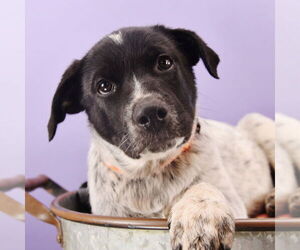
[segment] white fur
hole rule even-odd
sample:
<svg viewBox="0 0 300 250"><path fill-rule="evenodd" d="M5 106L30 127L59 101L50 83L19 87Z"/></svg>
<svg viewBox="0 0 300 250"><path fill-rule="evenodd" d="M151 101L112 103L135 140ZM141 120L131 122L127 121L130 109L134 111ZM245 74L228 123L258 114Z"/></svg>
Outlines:
<svg viewBox="0 0 300 250"><path fill-rule="evenodd" d="M161 174L166 171L160 168L161 160L173 156L176 149L171 150L170 153L147 154L139 159L133 159L124 154L120 149L106 142L92 128L92 141L89 156L89 185L91 204L93 213L106 215L127 216L131 215L138 216L163 216L180 197L182 191L189 187L198 178L203 182L210 184L223 193L230 205L236 218L245 217L255 211L257 202L261 202L271 189L272 184L267 156L262 147L241 127L236 128L219 122L204 120L200 120L201 128L201 134L194 137L189 152L184 153L176 160L180 167L176 181L165 181L158 198L152 195L157 194L155 190L161 186L160 180L165 177ZM124 172L121 176L121 181L116 180L116 174L100 163L105 160L110 164L116 164L116 155L122 162L122 167ZM139 185L136 190L133 184L129 190L127 184L136 179L140 179L145 181L143 188L143 196L136 196L136 192L141 192ZM107 181L111 180L118 184L113 193L110 185L96 180L98 175ZM134 214L127 214L125 208L130 210ZM157 177L151 177L155 172Z"/></svg>
<svg viewBox="0 0 300 250"><path fill-rule="evenodd" d="M222 193L214 188L214 187L206 183L200 183L189 188L182 197L172 208L169 220L171 224L170 232L172 249L178 249L178 245L182 244L182 249L195 249L189 246L193 241L199 237L201 245L209 246L213 240L217 246L222 244L227 246L231 246L233 241L234 223L228 203ZM227 230L220 230L220 227L225 219L227 222ZM214 249L212 248L205 247L202 249Z"/></svg>
<svg viewBox="0 0 300 250"><path fill-rule="evenodd" d="M174 146L167 150L162 152L154 153L147 150L146 150L141 153L141 159L142 157L143 161L147 161L161 159L167 158L168 156L175 155L175 154L180 152L180 148L178 148L182 143L184 141L184 137L174 138Z"/></svg>
<svg viewBox="0 0 300 250"><path fill-rule="evenodd" d="M135 104L137 100L148 97L149 96L151 96L151 94L147 93L144 92L142 84L136 77L134 73L133 75L133 79L132 80L134 84L133 101L130 103Z"/></svg>
<svg viewBox="0 0 300 250"><path fill-rule="evenodd" d="M283 210L288 206L288 202L289 198L295 194L297 187L297 181L295 172L295 168L300 169L300 121L282 114L276 114L276 137L277 141L276 150L276 168L275 166L276 173L275 177L276 187L275 191L276 201L276 205L278 213L287 212Z"/></svg>
<svg viewBox="0 0 300 250"><path fill-rule="evenodd" d="M279 142L285 149L288 153L294 165L300 170L300 121L282 114L276 114L276 135L277 139Z"/></svg>
<svg viewBox="0 0 300 250"><path fill-rule="evenodd" d="M274 121L262 115L257 113L253 113L253 114L245 116L238 124L238 127L247 133L264 151L268 159L272 166L273 167L275 167L275 131Z"/></svg>
<svg viewBox="0 0 300 250"><path fill-rule="evenodd" d="M119 45L123 43L123 39L121 31L118 31L120 32L110 34L108 37L113 40L116 44L120 44Z"/></svg>
<svg viewBox="0 0 300 250"><path fill-rule="evenodd" d="M120 163L116 161L114 155L118 155L120 159L122 159L123 166L123 170L126 172L136 170L142 168L145 164L145 162L153 160L158 160L170 157L179 153L181 149L177 147L182 143L184 137L175 138L174 146L171 148L163 152L154 153L147 151L143 152L140 159L134 159L128 156L120 149L116 146L108 142L98 135L98 134L95 130L92 125L90 125L91 129L91 133L92 137L90 151L90 157L89 161L95 162L94 156L98 160L101 155L101 161L98 163L104 162L113 165L118 166ZM99 153L95 154L96 150Z"/></svg>
<svg viewBox="0 0 300 250"><path fill-rule="evenodd" d="M134 91L134 98L137 99L141 98L143 95L143 93L141 83L136 77L134 73L133 75Z"/></svg>

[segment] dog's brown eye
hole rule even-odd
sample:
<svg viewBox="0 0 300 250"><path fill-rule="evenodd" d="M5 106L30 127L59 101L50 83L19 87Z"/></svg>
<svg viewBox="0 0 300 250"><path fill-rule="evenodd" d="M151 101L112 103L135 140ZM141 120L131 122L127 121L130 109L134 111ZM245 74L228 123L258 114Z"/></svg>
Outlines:
<svg viewBox="0 0 300 250"><path fill-rule="evenodd" d="M112 83L108 81L103 79L104 80L99 81L97 84L97 92L102 95L108 95L114 92L115 90L115 85Z"/></svg>
<svg viewBox="0 0 300 250"><path fill-rule="evenodd" d="M158 62L158 68L160 71L164 71L170 69L172 67L173 63L173 61L169 56L165 55L161 55L160 57L159 55Z"/></svg>

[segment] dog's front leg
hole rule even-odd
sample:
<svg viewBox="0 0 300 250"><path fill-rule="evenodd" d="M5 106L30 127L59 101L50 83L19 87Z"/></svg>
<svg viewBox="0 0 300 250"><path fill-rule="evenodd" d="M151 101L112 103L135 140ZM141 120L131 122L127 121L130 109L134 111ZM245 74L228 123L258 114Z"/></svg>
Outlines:
<svg viewBox="0 0 300 250"><path fill-rule="evenodd" d="M169 216L171 241L172 249L177 250L181 249L183 250L230 249L233 243L234 229L235 227L233 214L223 194L214 187L206 183L200 183L190 187L183 195L181 199L171 208L171 212Z"/></svg>

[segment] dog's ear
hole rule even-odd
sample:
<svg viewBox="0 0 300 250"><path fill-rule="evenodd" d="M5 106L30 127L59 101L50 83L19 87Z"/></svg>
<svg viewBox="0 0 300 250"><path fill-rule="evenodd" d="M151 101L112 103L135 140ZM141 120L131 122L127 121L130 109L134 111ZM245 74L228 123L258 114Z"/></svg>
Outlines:
<svg viewBox="0 0 300 250"><path fill-rule="evenodd" d="M219 79L217 71L217 67L220 61L219 56L209 47L207 45L195 32L189 30L183 29L170 29L163 26L157 26L155 27L161 30L166 34L173 40L174 40L178 48L187 58L191 67L197 64L200 58L202 59L204 64L210 75L215 78Z"/></svg>
<svg viewBox="0 0 300 250"><path fill-rule="evenodd" d="M51 115L48 124L48 131L49 141L51 141L55 135L58 123L63 122L67 114L73 114L78 113L84 110L83 106L81 104L82 91L81 86L81 60L75 60L67 69L63 75L61 81L58 86L52 101Z"/></svg>

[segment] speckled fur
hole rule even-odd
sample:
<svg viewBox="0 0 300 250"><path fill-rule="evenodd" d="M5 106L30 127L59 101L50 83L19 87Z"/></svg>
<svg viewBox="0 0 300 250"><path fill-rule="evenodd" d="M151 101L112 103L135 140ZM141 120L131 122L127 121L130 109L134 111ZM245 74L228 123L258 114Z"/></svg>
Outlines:
<svg viewBox="0 0 300 250"><path fill-rule="evenodd" d="M163 158L167 158L176 153L176 148L157 158L153 154L153 159L145 160L141 159L135 160L128 157L118 148L109 144L100 137L91 126L92 140L89 156L89 187L92 212L96 214L119 216L157 217L168 217L170 221L172 243L175 248L180 244L186 246L182 249L199 249L188 245L201 239L207 244L211 240L217 245L223 244L227 247L231 247L234 223L233 218L243 218L259 213L264 206L264 200L266 196L272 189L272 183L267 155L257 141L250 136L259 126L249 127L247 132L240 123L236 128L216 121L198 119L201 125L201 133L195 135L189 151L184 153L168 166L161 169L160 164ZM108 162L123 169L123 174L119 174L104 166L101 162ZM270 121L265 117L252 114L244 119L248 120L255 119L262 123ZM205 235L207 238L199 238L199 235ZM224 220L228 224L220 226ZM268 124L273 127L273 122Z"/></svg>

